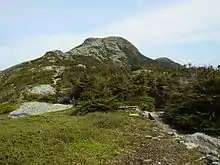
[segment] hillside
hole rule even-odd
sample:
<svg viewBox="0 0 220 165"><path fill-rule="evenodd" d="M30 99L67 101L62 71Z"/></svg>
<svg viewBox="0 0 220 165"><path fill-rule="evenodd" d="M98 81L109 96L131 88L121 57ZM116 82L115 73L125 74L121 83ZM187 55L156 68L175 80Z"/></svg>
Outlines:
<svg viewBox="0 0 220 165"><path fill-rule="evenodd" d="M158 67L160 64L153 60L142 55L135 46L125 39L118 37L109 37L107 38L90 38L85 40L84 43L69 51L64 53L58 50L46 52L42 57L35 60L23 63L7 69L0 73L0 88L1 92L0 99L0 103L8 102L9 101L13 101L24 98L27 93L26 91L38 85L45 84L49 84L57 89L56 91L70 90L71 87L70 76L79 77L81 72L96 72L103 68L116 68L116 67L124 69L129 70L140 68L147 68Z"/></svg>
<svg viewBox="0 0 220 165"><path fill-rule="evenodd" d="M156 61L160 63L162 63L160 64L167 67L176 68L182 68L183 66L175 62L170 59L165 57L160 57L162 58L157 58Z"/></svg>
<svg viewBox="0 0 220 165"><path fill-rule="evenodd" d="M162 161L166 163L177 164L204 164L198 159L201 154L191 149L196 148L209 160L211 154L211 162L219 162L219 139L213 137L220 136L220 103L219 87L220 81L220 72L212 67L195 67L185 68L169 59L165 58L153 60L142 55L132 43L120 37L109 37L105 38L88 38L80 45L66 52L57 50L46 52L41 58L19 64L0 72L0 124L1 151L0 160L6 164L14 164L16 159L21 164L27 164L31 161L35 164L50 163L65 164L76 161L80 164L99 164L99 160L104 164L110 162L114 164L155 164ZM121 112L121 107L127 105L137 108L135 113ZM169 134L169 129L164 129L158 125L163 126L165 122L177 130ZM162 114L157 120L151 114L158 111ZM181 145L185 144L188 148Z"/></svg>

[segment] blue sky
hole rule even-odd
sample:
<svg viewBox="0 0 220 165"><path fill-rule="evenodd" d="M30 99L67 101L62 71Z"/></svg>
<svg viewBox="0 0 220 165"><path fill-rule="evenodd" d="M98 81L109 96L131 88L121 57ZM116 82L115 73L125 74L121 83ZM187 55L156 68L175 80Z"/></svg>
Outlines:
<svg viewBox="0 0 220 165"><path fill-rule="evenodd" d="M219 8L220 4L220 0L119 0L104 1L102 0L82 0L78 1L72 0L6 0L0 0L0 55L1 59L0 64L0 69L6 68L15 64L42 56L46 51L58 49L66 51L80 44L85 39L89 37L103 37L115 35L124 37L131 41L145 55L152 58L163 57L165 56L183 64L190 62L196 65L215 65L220 64L220 12Z"/></svg>

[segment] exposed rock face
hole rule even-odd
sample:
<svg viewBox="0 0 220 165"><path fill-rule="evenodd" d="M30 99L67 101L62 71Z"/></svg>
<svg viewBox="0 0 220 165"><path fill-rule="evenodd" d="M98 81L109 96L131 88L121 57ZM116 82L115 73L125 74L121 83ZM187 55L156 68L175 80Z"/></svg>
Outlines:
<svg viewBox="0 0 220 165"><path fill-rule="evenodd" d="M220 165L220 159L214 156L210 155L208 155L201 157L200 160L206 160L206 164L209 165Z"/></svg>
<svg viewBox="0 0 220 165"><path fill-rule="evenodd" d="M29 94L40 95L52 95L56 94L56 89L50 85L48 84L44 85L42 85L34 87L30 89L29 89L28 93L29 91Z"/></svg>
<svg viewBox="0 0 220 165"><path fill-rule="evenodd" d="M53 71L54 69L54 67L52 66L46 66L41 69L44 71Z"/></svg>
<svg viewBox="0 0 220 165"><path fill-rule="evenodd" d="M48 62L54 63L58 60L62 60L65 59L66 55L66 54L59 50L56 50L52 51L46 52L44 56L42 57L44 58L48 60L50 61Z"/></svg>
<svg viewBox="0 0 220 165"><path fill-rule="evenodd" d="M125 39L120 37L108 37L106 38L89 38L84 41L84 43L71 50L65 53L67 57L69 55L70 58L74 58L74 56L84 56L91 57L96 60L102 63L105 62L109 62L120 65L125 66L132 64L128 61L134 59L138 61L145 60L149 60L152 62L154 61L142 55L134 45ZM133 58L131 59L128 58Z"/></svg>
<svg viewBox="0 0 220 165"><path fill-rule="evenodd" d="M197 148L202 152L207 154L211 154L220 155L220 139L215 138L204 134L202 133L194 133L196 134L182 136L181 138L183 141L188 147L189 148Z"/></svg>
<svg viewBox="0 0 220 165"><path fill-rule="evenodd" d="M64 52L57 50L47 52L42 58L43 60L47 60L51 63L56 63L63 60L74 61L79 59L80 58L86 59L86 60L90 59L94 60L98 63L105 64L115 64L121 66L128 66L143 65L147 66L152 63L155 65L156 61L146 57L141 54L138 50L132 43L125 39L121 37L108 37L106 38L89 38L85 40L82 44L74 48L69 51L64 53Z"/></svg>
<svg viewBox="0 0 220 165"><path fill-rule="evenodd" d="M13 118L17 118L27 116L40 114L50 112L54 112L66 110L72 108L72 105L55 104L52 104L40 102L25 102L27 103L23 103L18 109L14 111L9 114L9 117Z"/></svg>

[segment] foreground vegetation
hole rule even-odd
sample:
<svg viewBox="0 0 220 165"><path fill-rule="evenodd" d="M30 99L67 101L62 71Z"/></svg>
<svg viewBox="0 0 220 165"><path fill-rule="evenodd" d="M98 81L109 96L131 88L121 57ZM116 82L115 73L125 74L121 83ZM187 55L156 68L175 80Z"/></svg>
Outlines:
<svg viewBox="0 0 220 165"><path fill-rule="evenodd" d="M29 117L15 120L11 120L1 117L0 122L0 164L5 165L10 165L49 164L57 165L61 164L65 165L74 164L86 164L90 165L95 164L149 164L151 165L159 162L174 164L182 164L189 163L201 165L204 162L197 161L201 155L192 150L186 150L184 146L174 143L170 137L156 126L153 122L138 117L134 118L129 117L127 113L117 112L112 112L108 113L93 113L83 116L69 116L61 114L53 114Z"/></svg>

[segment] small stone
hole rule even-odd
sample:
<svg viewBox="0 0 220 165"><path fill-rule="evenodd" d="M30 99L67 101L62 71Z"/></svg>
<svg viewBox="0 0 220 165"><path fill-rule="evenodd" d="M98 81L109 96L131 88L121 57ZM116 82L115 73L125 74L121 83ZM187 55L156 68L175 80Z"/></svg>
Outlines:
<svg viewBox="0 0 220 165"><path fill-rule="evenodd" d="M138 117L140 115L136 113L130 113L129 116L134 117Z"/></svg>
<svg viewBox="0 0 220 165"><path fill-rule="evenodd" d="M174 138L173 141L179 143L184 143L184 141L183 141L179 138Z"/></svg>
<svg viewBox="0 0 220 165"><path fill-rule="evenodd" d="M151 120L155 120L155 119L151 114L150 112L148 115L148 118Z"/></svg>
<svg viewBox="0 0 220 165"><path fill-rule="evenodd" d="M148 117L149 112L147 111L143 111L142 114L142 116L147 117Z"/></svg>
<svg viewBox="0 0 220 165"><path fill-rule="evenodd" d="M82 68L86 69L87 67L86 66L82 64L79 64L75 67Z"/></svg>
<svg viewBox="0 0 220 165"><path fill-rule="evenodd" d="M177 136L179 135L175 132L171 131L167 133L169 134L167 135L173 136Z"/></svg>
<svg viewBox="0 0 220 165"><path fill-rule="evenodd" d="M152 161L152 159L147 159L143 161L146 163L148 163Z"/></svg>
<svg viewBox="0 0 220 165"><path fill-rule="evenodd" d="M183 165L190 165L192 163L188 162Z"/></svg>
<svg viewBox="0 0 220 165"><path fill-rule="evenodd" d="M152 139L152 136L148 135L144 136L149 139Z"/></svg>

